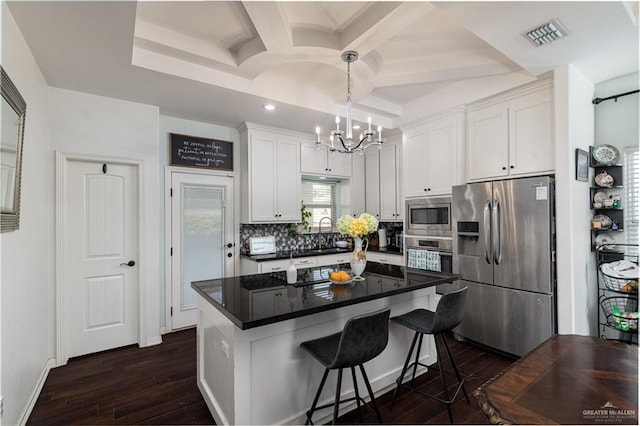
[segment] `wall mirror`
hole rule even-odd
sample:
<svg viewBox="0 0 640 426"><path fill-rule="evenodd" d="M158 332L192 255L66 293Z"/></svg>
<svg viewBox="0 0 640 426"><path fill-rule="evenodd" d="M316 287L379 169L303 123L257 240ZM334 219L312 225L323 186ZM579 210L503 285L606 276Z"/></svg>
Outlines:
<svg viewBox="0 0 640 426"><path fill-rule="evenodd" d="M9 77L4 68L0 66L2 103L0 109L1 125L0 138L0 173L0 232L18 230L19 224L21 171L23 139L26 111L26 103Z"/></svg>

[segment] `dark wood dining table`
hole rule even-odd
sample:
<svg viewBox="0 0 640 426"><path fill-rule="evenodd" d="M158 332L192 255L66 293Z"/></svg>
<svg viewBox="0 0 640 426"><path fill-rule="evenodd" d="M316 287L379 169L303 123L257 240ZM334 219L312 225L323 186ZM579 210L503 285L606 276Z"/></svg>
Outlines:
<svg viewBox="0 0 640 426"><path fill-rule="evenodd" d="M638 424L638 346L594 337L571 335L555 335L473 392L481 407L492 424Z"/></svg>

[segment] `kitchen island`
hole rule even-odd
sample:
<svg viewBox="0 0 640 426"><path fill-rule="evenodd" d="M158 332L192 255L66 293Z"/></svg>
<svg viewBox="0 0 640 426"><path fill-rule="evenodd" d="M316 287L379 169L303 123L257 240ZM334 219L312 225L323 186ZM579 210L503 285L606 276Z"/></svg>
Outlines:
<svg viewBox="0 0 640 426"><path fill-rule="evenodd" d="M350 317L389 306L393 317L417 308L434 309L437 303L436 285L456 281L460 276L408 270L397 266L368 262L363 281L356 281L346 284L332 284L327 277L335 269L347 269L348 265L326 266L299 270L297 284L287 286L285 273L281 272L234 277L194 282L192 286L198 295L197 344L197 374L198 386L217 424L302 424L323 373L323 367L299 347L300 342L339 332ZM413 335L409 330L391 323L389 343L383 354L365 365L374 393L380 394L391 389L400 371ZM422 347L421 361L428 365L435 363L434 344L430 341ZM320 404L333 400L336 376L330 373ZM353 384L345 379L342 388L342 397L353 397ZM318 412L317 423L330 419L331 412ZM341 411L350 411L355 405L345 404Z"/></svg>

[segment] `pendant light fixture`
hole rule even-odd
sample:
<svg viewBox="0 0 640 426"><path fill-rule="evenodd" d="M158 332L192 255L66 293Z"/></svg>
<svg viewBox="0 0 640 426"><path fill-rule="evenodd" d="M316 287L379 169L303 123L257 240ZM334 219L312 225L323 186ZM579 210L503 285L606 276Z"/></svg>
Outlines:
<svg viewBox="0 0 640 426"><path fill-rule="evenodd" d="M371 126L371 117L367 117L368 125L367 129L360 134L359 138L354 139L351 114L351 86L350 65L358 59L358 53L355 51L346 51L341 56L343 61L347 63L347 106L346 127L345 132L340 130L340 117L336 114L336 129L331 131L329 143L320 139L320 128L316 126L316 147L319 151L322 146L326 146L329 151L350 154L361 152L372 146L378 146L380 149L384 141L381 134L382 129L380 125L377 128L377 138L373 138L376 132L372 131Z"/></svg>

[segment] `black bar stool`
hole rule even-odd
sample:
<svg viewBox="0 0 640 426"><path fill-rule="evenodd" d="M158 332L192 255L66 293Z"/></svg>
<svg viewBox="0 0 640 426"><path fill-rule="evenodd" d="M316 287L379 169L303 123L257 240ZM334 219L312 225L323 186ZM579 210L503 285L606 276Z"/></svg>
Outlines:
<svg viewBox="0 0 640 426"><path fill-rule="evenodd" d="M438 304L435 312L423 309L417 309L400 316L392 318L391 321L395 322L415 331L413 340L401 374L396 380L396 388L394 392L391 407L393 408L400 386L404 386L420 394L446 404L450 422L454 423L451 408L461 388L468 404L470 402L464 385L464 381L457 368L446 340L444 334L457 326L462 320L467 290L467 286L463 288L444 294ZM413 368L412 379L415 379L417 366L429 367L419 362L419 357L424 334L434 335L437 355L437 362L443 387L444 399L428 394L402 382L408 370ZM442 345L444 345L452 367L458 380L458 384L455 391L451 397L445 375L443 363ZM408 364L417 341L418 345L414 361L411 365Z"/></svg>
<svg viewBox="0 0 640 426"><path fill-rule="evenodd" d="M358 366L366 386L373 407L373 411L380 423L383 422L363 364L379 355L387 347L390 310L386 309L350 318L344 326L343 331L329 336L301 343L300 347L307 351L323 365L325 369L321 382L310 409L306 414L306 424L313 424L312 419L313 411L334 405L333 419L332 423L336 424L339 408L339 404L355 400L357 404L358 412L362 423L360 407L361 402L366 405L364 399L360 397L358 390L355 371L355 366ZM338 369L338 379L334 403L316 407L330 369ZM355 397L340 400L340 393L343 368L350 368L355 390Z"/></svg>

